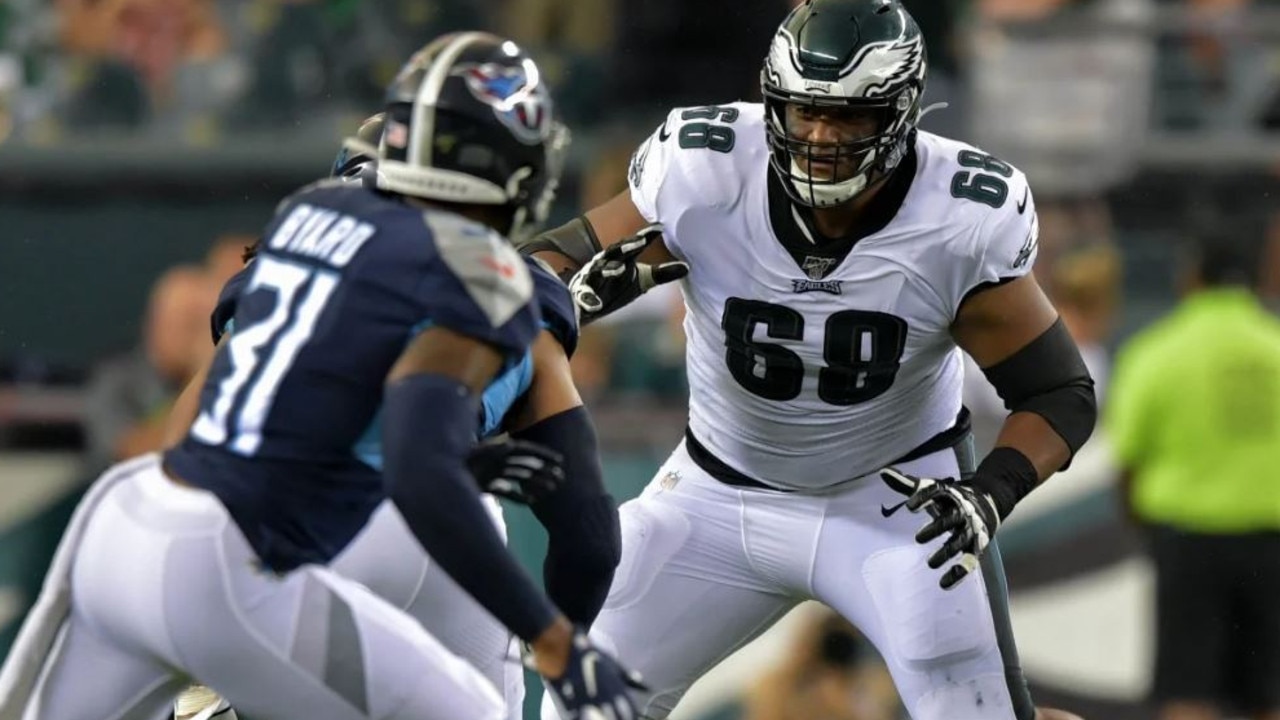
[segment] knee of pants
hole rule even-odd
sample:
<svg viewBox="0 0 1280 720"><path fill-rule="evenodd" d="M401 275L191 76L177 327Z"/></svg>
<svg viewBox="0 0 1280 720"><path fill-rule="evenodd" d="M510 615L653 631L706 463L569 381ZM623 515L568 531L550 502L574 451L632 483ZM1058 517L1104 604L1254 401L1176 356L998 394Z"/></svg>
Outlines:
<svg viewBox="0 0 1280 720"><path fill-rule="evenodd" d="M911 717L917 720L1012 720L1016 715L1005 676L999 671L968 677L962 680L953 680L946 676L935 677L933 683L916 698L904 697L905 704L911 708Z"/></svg>
<svg viewBox="0 0 1280 720"><path fill-rule="evenodd" d="M883 638L880 649L887 659L914 671L928 671L949 666L982 656L998 647L991 607L980 571L975 572L949 591L938 586L939 571L928 568L926 561L929 549L913 545L884 550L869 557L863 567L863 576L875 609L880 632L867 634Z"/></svg>

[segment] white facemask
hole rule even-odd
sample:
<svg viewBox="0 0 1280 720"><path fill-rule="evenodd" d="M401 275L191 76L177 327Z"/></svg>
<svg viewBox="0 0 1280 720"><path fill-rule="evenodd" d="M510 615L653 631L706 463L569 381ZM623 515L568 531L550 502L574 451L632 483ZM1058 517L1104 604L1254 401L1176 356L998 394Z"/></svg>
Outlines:
<svg viewBox="0 0 1280 720"><path fill-rule="evenodd" d="M821 181L809 182L809 175L804 172L793 156L790 163L791 182L806 205L813 207L831 207L847 202L859 194L867 185L869 169L878 153L874 149L867 152L857 173L849 179L838 182Z"/></svg>

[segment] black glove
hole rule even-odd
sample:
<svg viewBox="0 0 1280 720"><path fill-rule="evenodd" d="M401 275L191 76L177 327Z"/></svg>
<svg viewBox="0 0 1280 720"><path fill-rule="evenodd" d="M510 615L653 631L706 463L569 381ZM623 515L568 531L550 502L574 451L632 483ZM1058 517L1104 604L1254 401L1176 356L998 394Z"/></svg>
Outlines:
<svg viewBox="0 0 1280 720"><path fill-rule="evenodd" d="M651 244L662 237L662 225L652 224L640 230L637 234L599 252L570 279L569 286L581 324L586 324L607 315L628 304L657 285L668 283L685 277L690 272L687 264L677 261L654 265L637 262L637 257Z"/></svg>
<svg viewBox="0 0 1280 720"><path fill-rule="evenodd" d="M631 690L648 690L637 673L626 669L613 658L594 646L584 632L577 631L572 642L570 655L564 674L556 679L544 678L562 720L637 720L640 716L629 694Z"/></svg>
<svg viewBox="0 0 1280 720"><path fill-rule="evenodd" d="M958 562L950 567L942 576L940 584L944 590L951 589L978 566L979 559L999 527L1002 518L992 497L967 482L948 479L920 478L887 467L879 473L889 487L905 496L904 506L913 513L926 510L933 519L916 534L916 542L924 544L948 532L949 538L928 560L929 568L936 569L958 557Z"/></svg>
<svg viewBox="0 0 1280 720"><path fill-rule="evenodd" d="M471 452L467 461L468 467L482 491L530 506L559 488L564 483L564 475L561 466L562 456L557 452L534 442L508 439L508 440L482 443Z"/></svg>

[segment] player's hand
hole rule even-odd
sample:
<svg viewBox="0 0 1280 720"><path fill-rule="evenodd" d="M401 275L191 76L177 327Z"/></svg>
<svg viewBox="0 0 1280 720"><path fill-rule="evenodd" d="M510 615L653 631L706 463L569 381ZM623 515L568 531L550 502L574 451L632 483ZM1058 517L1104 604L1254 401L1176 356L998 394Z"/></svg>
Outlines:
<svg viewBox="0 0 1280 720"><path fill-rule="evenodd" d="M654 265L638 262L637 257L655 241L662 237L662 225L653 223L630 237L599 252L571 278L568 285L581 323L586 324L609 314L626 305L654 287L683 278L689 273L688 264L676 261Z"/></svg>
<svg viewBox="0 0 1280 720"><path fill-rule="evenodd" d="M905 496L904 506L914 514L924 509L933 519L916 534L916 542L924 544L947 533L947 541L927 559L929 567L936 570L952 560L957 561L941 576L940 585L944 590L951 589L978 566L979 559L1000 525L1001 518L991 497L966 482L949 479L922 478L903 473L893 468L886 468L880 473L883 480L889 487Z"/></svg>
<svg viewBox="0 0 1280 720"><path fill-rule="evenodd" d="M585 632L576 629L571 642L564 672L556 678L543 676L561 718L568 720L638 720L639 714L629 694L632 690L647 690L638 674L625 668L613 658L592 644Z"/></svg>
<svg viewBox="0 0 1280 720"><path fill-rule="evenodd" d="M565 480L561 464L563 459L560 453L533 442L508 439L503 441L481 443L470 453L467 464L482 491L530 506L559 489Z"/></svg>

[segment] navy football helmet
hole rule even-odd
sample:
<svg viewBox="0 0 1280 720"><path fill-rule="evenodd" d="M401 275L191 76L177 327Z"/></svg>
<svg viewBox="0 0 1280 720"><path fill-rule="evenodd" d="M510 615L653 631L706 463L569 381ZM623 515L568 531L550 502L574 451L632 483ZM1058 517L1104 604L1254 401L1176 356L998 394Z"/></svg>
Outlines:
<svg viewBox="0 0 1280 720"><path fill-rule="evenodd" d="M772 167L795 202L809 207L829 207L850 201L894 169L901 161L919 123L927 66L926 50L919 26L898 0L809 0L789 14L776 33L762 72L762 86ZM813 141L797 128L808 119L825 115L841 117L861 130L852 136Z"/></svg>
<svg viewBox="0 0 1280 720"><path fill-rule="evenodd" d="M557 186L568 141L568 130L555 118L551 96L541 73L532 59L514 43L486 32L465 32L441 36L413 56L388 88L385 127L379 147L377 185L382 190L443 202L509 206L513 217L507 234L516 237L526 234L545 220Z"/></svg>

